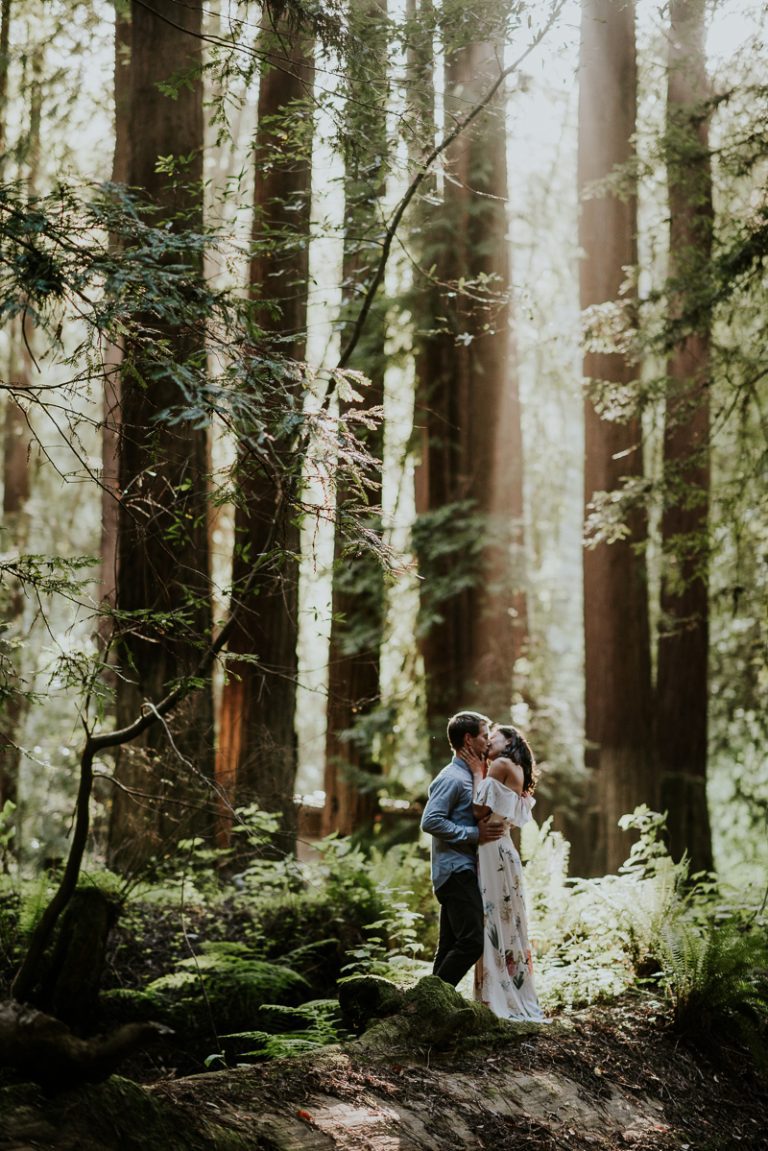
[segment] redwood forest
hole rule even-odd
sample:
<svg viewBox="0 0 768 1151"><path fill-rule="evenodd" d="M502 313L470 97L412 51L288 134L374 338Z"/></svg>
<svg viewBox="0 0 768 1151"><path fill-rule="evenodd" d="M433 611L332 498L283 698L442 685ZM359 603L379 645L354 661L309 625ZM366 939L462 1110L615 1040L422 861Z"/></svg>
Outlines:
<svg viewBox="0 0 768 1151"><path fill-rule="evenodd" d="M766 1151L768 1124L768 16L760 0L151 0L0 0L0 1151L297 1150ZM502 962L504 987L535 980L538 1016L499 1011L481 990L486 955L454 982L432 973L455 925L438 867L444 844L453 844ZM536 760L517 790L527 814L501 832L517 869L511 896L522 967L499 939L482 875L493 811L478 801L504 730ZM467 819L449 807L450 834L429 818L449 771L466 772ZM473 715L463 746L447 727L457 712ZM498 761L524 771L509 742Z"/></svg>

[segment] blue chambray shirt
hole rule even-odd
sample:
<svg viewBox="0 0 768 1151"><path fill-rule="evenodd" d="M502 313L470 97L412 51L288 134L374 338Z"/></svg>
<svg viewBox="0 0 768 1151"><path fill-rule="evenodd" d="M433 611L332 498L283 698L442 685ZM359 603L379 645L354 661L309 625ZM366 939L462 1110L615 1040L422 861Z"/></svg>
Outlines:
<svg viewBox="0 0 768 1151"><path fill-rule="evenodd" d="M436 892L453 873L465 870L476 872L476 851L479 839L479 833L472 809L473 795L473 777L468 765L455 755L451 762L443 768L429 786L427 802L421 820L421 829L432 836L431 849L431 870L433 887Z"/></svg>

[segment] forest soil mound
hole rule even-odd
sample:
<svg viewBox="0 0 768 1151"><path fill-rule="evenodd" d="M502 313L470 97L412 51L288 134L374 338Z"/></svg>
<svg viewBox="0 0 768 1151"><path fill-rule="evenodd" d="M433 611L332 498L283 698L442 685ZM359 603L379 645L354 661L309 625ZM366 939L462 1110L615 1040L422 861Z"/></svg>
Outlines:
<svg viewBox="0 0 768 1151"><path fill-rule="evenodd" d="M757 1075L746 1054L720 1046L716 1057L688 1047L666 1029L659 1004L651 998L634 995L614 1003L561 1016L549 1027L506 1025L492 1038L455 1039L441 1050L410 1043L407 1049L363 1039L299 1057L142 1086L116 1076L101 1085L76 1089L46 1098L37 1087L7 1081L0 1091L0 1151L203 1151L335 1151L486 1151L766 1151L768 1147L768 1082Z"/></svg>

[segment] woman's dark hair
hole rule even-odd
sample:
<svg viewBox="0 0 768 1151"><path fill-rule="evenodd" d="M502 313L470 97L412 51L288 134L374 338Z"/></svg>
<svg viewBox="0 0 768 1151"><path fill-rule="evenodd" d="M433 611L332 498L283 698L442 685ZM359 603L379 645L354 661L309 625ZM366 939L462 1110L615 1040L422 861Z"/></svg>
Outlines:
<svg viewBox="0 0 768 1151"><path fill-rule="evenodd" d="M521 767L523 771L523 793L530 793L534 792L539 773L530 747L525 739L517 729L510 725L497 724L494 728L503 734L507 741L502 755Z"/></svg>

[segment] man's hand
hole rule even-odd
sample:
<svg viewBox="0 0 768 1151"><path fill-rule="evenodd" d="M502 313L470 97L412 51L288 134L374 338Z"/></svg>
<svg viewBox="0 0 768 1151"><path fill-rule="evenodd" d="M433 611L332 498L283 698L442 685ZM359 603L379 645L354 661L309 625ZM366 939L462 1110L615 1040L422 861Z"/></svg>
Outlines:
<svg viewBox="0 0 768 1151"><path fill-rule="evenodd" d="M505 828L503 822L495 823L490 823L487 816L478 822L479 840L480 845L500 839L505 834Z"/></svg>

